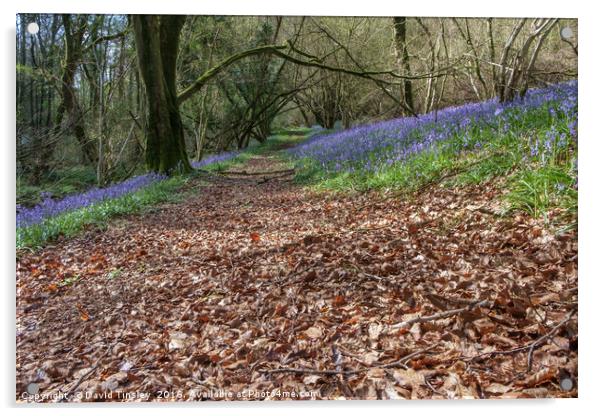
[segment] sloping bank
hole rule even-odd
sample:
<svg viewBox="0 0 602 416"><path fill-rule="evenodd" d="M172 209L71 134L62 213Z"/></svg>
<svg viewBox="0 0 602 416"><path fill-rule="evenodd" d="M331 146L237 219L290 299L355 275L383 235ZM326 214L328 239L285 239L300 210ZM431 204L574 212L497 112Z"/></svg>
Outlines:
<svg viewBox="0 0 602 416"><path fill-rule="evenodd" d="M93 188L85 192L68 196L61 199L54 199L49 195L40 203L32 207L22 207L17 205L16 220L16 245L17 249L38 247L51 240L61 235L70 236L80 231L84 226L93 224L104 225L108 219L114 216L138 212L146 207L173 199L176 191L189 179L184 176L169 177L154 173L149 173L133 177L120 183L114 184L105 188ZM210 156L198 162L191 164L197 169L235 158L240 152L227 152Z"/></svg>

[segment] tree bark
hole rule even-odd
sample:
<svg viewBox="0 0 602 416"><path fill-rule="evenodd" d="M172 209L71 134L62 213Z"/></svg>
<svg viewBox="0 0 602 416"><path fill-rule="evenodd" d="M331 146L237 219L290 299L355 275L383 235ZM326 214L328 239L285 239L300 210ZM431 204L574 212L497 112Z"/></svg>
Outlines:
<svg viewBox="0 0 602 416"><path fill-rule="evenodd" d="M83 116L77 97L74 85L75 75L81 60L82 54L82 43L86 25L86 16L79 16L76 22L77 28L72 32L72 19L70 14L64 14L62 17L65 34L65 58L61 78L61 101L57 109L56 119L55 117L54 137L60 133L64 119L66 113L68 117L68 129L72 131L81 146L84 160L84 163L95 164L96 160L96 148L92 140L87 137L85 127Z"/></svg>
<svg viewBox="0 0 602 416"><path fill-rule="evenodd" d="M406 38L406 33L407 17L394 17L395 47L397 61L402 74L410 74L410 64ZM400 84L401 94L401 99L405 102L406 106L402 106L401 111L402 115L409 115L407 109L411 110L410 114L415 113L414 109L412 85L411 80L406 79Z"/></svg>
<svg viewBox="0 0 602 416"><path fill-rule="evenodd" d="M166 174L189 171L192 169L186 153L183 128L178 105L178 100L176 88L176 65L180 33L185 20L185 16L169 16L131 15L135 36L139 71L145 87L147 104L146 115L146 163L149 170Z"/></svg>

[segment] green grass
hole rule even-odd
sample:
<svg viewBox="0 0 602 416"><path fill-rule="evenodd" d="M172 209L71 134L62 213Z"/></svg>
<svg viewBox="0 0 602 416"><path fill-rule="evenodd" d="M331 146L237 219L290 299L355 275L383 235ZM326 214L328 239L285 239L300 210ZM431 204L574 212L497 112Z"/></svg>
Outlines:
<svg viewBox="0 0 602 416"><path fill-rule="evenodd" d="M300 143L308 138L311 129L297 128L275 134L271 136L263 143L250 147L232 159L222 162L215 163L202 168L202 170L213 172L222 172L233 168L237 168L242 166L252 158L258 156L273 155L282 159L283 162L288 163L292 166L293 162L284 156L282 150Z"/></svg>
<svg viewBox="0 0 602 416"><path fill-rule="evenodd" d="M176 176L166 180L154 183L145 188L118 198L105 200L90 206L65 213L45 220L38 224L27 227L21 227L16 229L16 249L35 249L41 247L48 242L54 240L60 236L69 237L73 236L90 226L106 227L110 218L121 215L139 213L158 203L182 200L183 194L177 193L190 178L185 176Z"/></svg>
<svg viewBox="0 0 602 416"><path fill-rule="evenodd" d="M510 191L507 198L511 205L511 208L525 211L535 217L543 216L546 217L548 210L554 207L563 207L569 212L576 214L577 208L577 191L575 188L575 178L561 166L544 166L533 170L521 170L515 175L513 175L509 183Z"/></svg>
<svg viewBox="0 0 602 416"><path fill-rule="evenodd" d="M39 184L32 184L20 177L17 178L16 191L16 196L17 204L28 206L32 206L38 204L42 199L41 194L45 192L50 194L56 198L62 198L70 194L81 192L88 189L96 184L96 173L94 168L89 166L74 166L74 167L56 170L49 173L42 178Z"/></svg>
<svg viewBox="0 0 602 416"><path fill-rule="evenodd" d="M163 181L158 182L135 192L118 198L105 200L87 207L64 213L55 217L46 219L38 224L27 227L17 228L16 233L16 249L37 249L61 236L66 237L72 237L88 227L106 227L110 218L128 214L143 213L154 205L165 202L175 202L180 201L186 197L186 193L182 191L183 185L192 180L201 180L198 172L194 172L189 175L183 176L175 176ZM39 203L39 192L51 192L56 197L87 189L94 184L95 179L93 169L91 174L86 168L78 167L56 173L39 186L29 186L25 185L17 186L18 194L24 195L29 192L31 204ZM295 130L286 133L272 136L266 142L250 148L231 160L212 164L204 167L205 171L221 171L237 166L242 165L252 157L274 153L285 147L293 145L305 139L306 131ZM57 182L47 182L53 179Z"/></svg>
<svg viewBox="0 0 602 416"><path fill-rule="evenodd" d="M455 188L488 182L496 178L504 178L502 185L508 190L504 199L508 213L517 210L524 211L535 217L547 217L547 211L557 207L563 209L569 217L575 217L577 208L576 172L574 165L577 158L576 139L570 138L569 127L570 120L564 117L551 116L547 105L524 112L517 110L513 112L508 125L482 124L468 130L468 134L456 135L428 150L414 155L403 162L386 166L374 172L357 169L353 171L326 172L309 158L295 162L298 172L295 179L299 183L309 186L318 191L357 192L372 190L386 191L395 190L410 194L434 184ZM549 149L536 155L531 152L536 142L541 150L551 133L564 133L569 139L562 143L557 138Z"/></svg>

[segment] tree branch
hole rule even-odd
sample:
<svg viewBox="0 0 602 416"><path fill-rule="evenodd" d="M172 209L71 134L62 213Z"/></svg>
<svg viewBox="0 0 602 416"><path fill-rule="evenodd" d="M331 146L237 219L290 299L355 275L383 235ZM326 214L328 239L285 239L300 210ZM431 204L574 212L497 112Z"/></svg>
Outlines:
<svg viewBox="0 0 602 416"><path fill-rule="evenodd" d="M225 69L243 58L264 53L273 53L288 47L285 45L266 45L251 49L232 55L204 73L197 80L178 95L178 103L181 104L202 88L209 80L216 76Z"/></svg>
<svg viewBox="0 0 602 416"><path fill-rule="evenodd" d="M266 45L244 51L233 55L229 57L216 66L208 70L197 79L193 84L188 87L178 95L178 104L181 104L202 88L207 82L216 76L229 66L246 57L266 53L270 53L289 61L298 65L319 68L334 72L344 73L349 75L356 76L379 83L395 84L377 76L386 75L400 79L422 79L443 76L448 68L444 68L435 73L430 73L410 76L398 74L391 70L377 71L357 71L346 68L333 66L325 64L319 62L319 58L315 57L308 61L295 57L283 51L288 49L310 59L311 55L300 51L293 47L288 41L286 45Z"/></svg>
<svg viewBox="0 0 602 416"><path fill-rule="evenodd" d="M126 27L126 29L120 32L114 34L106 35L97 38L90 44L84 48L83 52L85 53L100 43L113 40L124 37L127 34L128 30Z"/></svg>

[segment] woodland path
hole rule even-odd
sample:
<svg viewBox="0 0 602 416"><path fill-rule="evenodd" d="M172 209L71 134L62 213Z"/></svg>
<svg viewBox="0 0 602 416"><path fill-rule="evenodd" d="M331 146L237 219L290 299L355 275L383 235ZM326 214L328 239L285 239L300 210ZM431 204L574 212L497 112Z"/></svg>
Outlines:
<svg viewBox="0 0 602 416"><path fill-rule="evenodd" d="M113 220L106 230L90 229L74 239L60 241L35 253L22 253L17 260L17 399L34 382L42 394L69 392L71 400L194 400L226 392L240 400L265 398L266 391L275 400L313 392L315 398L366 398L551 397L576 396L577 350L577 239L574 231L555 236L540 222L521 215L504 219L493 214L492 202L499 193L494 183L455 191L436 186L410 199L386 198L375 194L343 195L314 193L292 183L292 174L272 155L254 157L244 166L230 169L246 174L212 174L193 181L183 202L162 205L148 214ZM559 385L568 379L574 384L565 392Z"/></svg>

